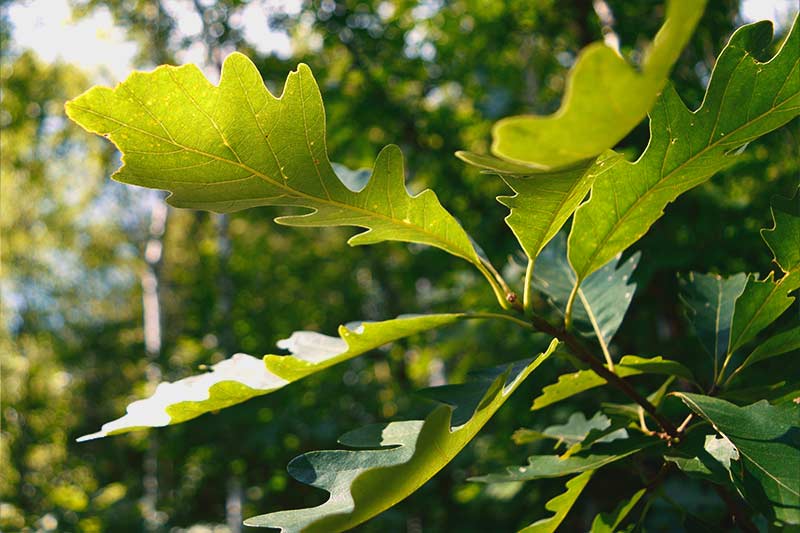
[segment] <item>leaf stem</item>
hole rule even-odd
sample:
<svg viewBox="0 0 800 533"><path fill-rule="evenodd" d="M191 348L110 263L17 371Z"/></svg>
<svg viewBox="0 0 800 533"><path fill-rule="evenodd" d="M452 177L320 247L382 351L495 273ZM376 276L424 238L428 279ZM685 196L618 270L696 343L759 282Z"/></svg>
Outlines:
<svg viewBox="0 0 800 533"><path fill-rule="evenodd" d="M642 396L626 381L605 366L573 335L569 333L564 329L558 329L542 318L534 315L531 322L535 329L544 332L557 338L566 344L570 351L580 360L589 365L592 370L610 384L616 387L644 409L659 425L664 432L672 439L678 440L680 434L672 423L657 412L656 408L652 403Z"/></svg>
<svg viewBox="0 0 800 533"><path fill-rule="evenodd" d="M508 310L512 308L512 302L508 300L511 293L504 281L500 282L502 279L490 263L489 263L482 260L476 263L473 263L480 272L482 273L489 283L493 290L498 302L503 309ZM494 273L494 276L487 266L488 265Z"/></svg>
<svg viewBox="0 0 800 533"><path fill-rule="evenodd" d="M575 284L568 298L565 310L564 323L564 329L568 331L571 327L572 323L572 313L575 299L578 293L580 285L580 279L576 279Z"/></svg>
<svg viewBox="0 0 800 533"><path fill-rule="evenodd" d="M533 303L532 300L532 280L534 269L535 259L529 257L524 280L523 299L523 311L526 313L531 312Z"/></svg>
<svg viewBox="0 0 800 533"><path fill-rule="evenodd" d="M529 330L535 330L535 328L529 323L513 316L501 313L485 312L477 312L475 313L467 313L465 318L472 319L501 319L509 321Z"/></svg>

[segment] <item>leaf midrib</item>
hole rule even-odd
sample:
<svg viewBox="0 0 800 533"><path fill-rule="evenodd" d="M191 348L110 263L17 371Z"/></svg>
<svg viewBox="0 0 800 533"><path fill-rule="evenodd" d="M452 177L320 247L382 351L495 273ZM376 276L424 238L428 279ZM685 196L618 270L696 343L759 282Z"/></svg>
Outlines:
<svg viewBox="0 0 800 533"><path fill-rule="evenodd" d="M720 138L720 140L706 146L679 165L667 174L663 176L655 183L642 195L637 198L626 211L614 224L611 230L607 232L586 262L588 266L584 268L578 276L582 282L587 275L587 271L591 266L598 254L606 245L612 236L618 232L618 228L645 198L649 198L650 194L657 190L659 185L671 179L673 175L683 170L686 166L706 153L722 144L724 138ZM754 118L746 120L746 122L731 131L728 135L728 139L734 134L753 123L774 112L792 98L796 93L789 96L776 106L774 105L764 112ZM624 160L620 160L618 164L628 164L634 167L642 161L647 152L646 150L641 159L634 163L629 163ZM701 108L695 111L689 113L696 115L703 109ZM669 149L668 145L664 155L665 160ZM721 109L722 103L719 104Z"/></svg>
<svg viewBox="0 0 800 533"><path fill-rule="evenodd" d="M333 206L363 213L368 216L384 219L398 225L402 225L424 234L433 241L441 244L441 247L470 262L476 264L474 260L460 252L453 244L443 240L423 227L417 226L399 219L392 218L377 212L367 210L355 205L342 203L332 199L323 199L289 187L279 182L246 164L234 161L184 145L178 142L158 135L99 112L79 105L72 101L71 106L84 112L89 113L152 137L166 143L190 152L238 167L249 172L253 175L279 188L288 192L290 196L311 200L315 202L326 203ZM417 195L409 197L413 199L420 197ZM123 164L125 152L120 149L123 155ZM373 228L365 227L370 232ZM277 158L272 150L273 156Z"/></svg>

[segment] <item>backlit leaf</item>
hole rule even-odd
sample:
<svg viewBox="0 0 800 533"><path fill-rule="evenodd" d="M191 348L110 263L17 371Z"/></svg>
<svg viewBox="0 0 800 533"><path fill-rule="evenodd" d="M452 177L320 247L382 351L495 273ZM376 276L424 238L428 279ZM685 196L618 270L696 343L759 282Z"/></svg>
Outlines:
<svg viewBox="0 0 800 533"><path fill-rule="evenodd" d="M642 497L646 493L646 489L641 489L631 496L631 498L622 501L612 513L604 513L598 514L592 522L591 533L617 533L618 527L636 505Z"/></svg>
<svg viewBox="0 0 800 533"><path fill-rule="evenodd" d="M537 410L585 391L606 384L605 380L593 371L589 369L561 375L556 383L544 387L541 395L534 400L532 410ZM615 366L615 372L621 377L625 377L648 373L649 374L662 374L679 376L690 381L694 381L692 374L686 367L677 362L661 358L663 357L645 358L629 355L623 357L619 364Z"/></svg>
<svg viewBox="0 0 800 533"><path fill-rule="evenodd" d="M566 484L567 491L548 501L545 506L547 510L556 513L552 516L538 521L520 530L519 533L553 533L563 521L569 511L574 505L578 498L589 481L593 473L592 471L587 471L569 480Z"/></svg>
<svg viewBox="0 0 800 533"><path fill-rule="evenodd" d="M560 109L551 116L516 116L503 119L494 126L492 152L501 158L539 168L555 168L593 157L612 147L643 119L666 82L669 72L692 34L705 6L705 0L668 0L666 8L666 20L649 48L645 52L640 68L633 67L616 51L601 42L593 43L582 50L567 78L565 94Z"/></svg>
<svg viewBox="0 0 800 533"><path fill-rule="evenodd" d="M671 86L666 88L650 113L650 142L642 156L634 163L619 158L611 163L612 167L596 179L589 200L576 210L569 241L569 259L580 281L602 266L645 234L653 223L662 216L664 208L684 192L706 181L718 171L736 162L739 148L786 123L800 113L800 76L798 72L798 57L800 49L800 31L796 18L790 33L776 56L766 62L756 59L771 42L772 26L768 21L740 27L733 35L717 61L702 105L694 112L689 110Z"/></svg>
<svg viewBox="0 0 800 533"><path fill-rule="evenodd" d="M378 154L370 181L358 193L348 188L336 174L327 155L325 114L319 89L308 67L302 64L288 76L282 95L278 99L267 90L255 65L243 55L235 52L225 60L219 85L214 87L194 65L162 66L149 73L135 72L114 89L97 86L67 104L67 116L89 131L109 138L122 151L124 164L114 175L116 181L170 191L169 203L175 206L227 212L258 206L293 206L311 209L307 213L277 218L278 223L297 226L355 226L367 229L348 240L351 245L371 244L387 240L425 243L480 265L480 260L463 228L441 205L430 189L412 197L406 190L402 155L398 147L389 145Z"/></svg>

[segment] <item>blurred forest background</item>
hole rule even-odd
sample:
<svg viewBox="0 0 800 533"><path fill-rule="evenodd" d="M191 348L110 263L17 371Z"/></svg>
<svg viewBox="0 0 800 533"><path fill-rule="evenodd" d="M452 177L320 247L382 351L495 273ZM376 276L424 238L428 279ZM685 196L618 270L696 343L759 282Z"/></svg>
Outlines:
<svg viewBox="0 0 800 533"><path fill-rule="evenodd" d="M32 2L1 0L2 252L2 439L0 446L0 527L4 531L242 531L242 516L322 502L324 495L288 478L284 465L299 452L333 447L339 434L369 422L423 416L431 406L412 394L416 388L462 378L470 370L530 356L539 344L501 323L465 323L400 342L262 398L173 427L78 444L74 439L123 414L126 404L149 394L157 380L183 378L236 352L273 353L276 341L301 328L332 334L338 324L359 319L387 319L402 313L494 308L493 296L482 280L444 252L394 243L352 249L344 243L351 230L288 228L270 222L276 210L260 208L228 216L164 208L163 196L108 180L120 159L112 146L65 121L63 103L97 83L114 83L130 68L149 69L160 63L199 62L213 80L226 53L239 49L254 60L272 91L279 93L286 75L300 61L312 66L327 108L330 158L352 168L369 167L381 146L397 142L407 157L410 190L431 187L494 261L513 271L514 238L503 222L507 210L493 199L507 190L499 179L468 168L453 157L454 150L488 151L490 125L500 117L523 112L547 113L558 107L566 73L582 45L615 35L631 60L662 23L661 1L453 0L404 1L346 0L299 2L176 0L72 0L75 21L101 16L133 49L129 59L109 57L103 70L43 59L24 44L56 35L18 35L14 20ZM739 164L682 197L637 246L644 254L635 278L639 287L615 352L666 356L692 364L700 349L685 337L688 330L676 293L676 271L769 272L771 258L757 231L770 225L769 199L774 194L790 195L798 182L798 121L750 145ZM531 395L569 367L562 360L539 370L463 453L423 488L358 531L509 531L544 514L544 502L562 489L563 481L488 486L468 483L464 479L503 464L521 463L541 442L517 448L509 437L518 426L539 427L566 421L567 408L529 413ZM734 29L751 18L737 0L719 0L711 4L672 76L680 94L693 108L699 104L715 58ZM592 485L565 527L583 528L598 510L608 510L615 486ZM700 514L724 511L713 493L666 484L671 496ZM666 506L648 514L656 531L676 527L675 511ZM623 142L632 159L642 150L649 136L645 122ZM779 38L786 32L793 2L747 2L776 5ZM598 401L621 400L611 390L575 400L588 416ZM103 54L102 40L85 53ZM619 484L636 473L619 471Z"/></svg>

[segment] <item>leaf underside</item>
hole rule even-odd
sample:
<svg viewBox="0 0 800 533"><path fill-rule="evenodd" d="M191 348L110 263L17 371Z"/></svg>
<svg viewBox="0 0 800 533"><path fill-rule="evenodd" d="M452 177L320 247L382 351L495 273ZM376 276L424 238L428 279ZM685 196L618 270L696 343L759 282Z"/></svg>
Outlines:
<svg viewBox="0 0 800 533"><path fill-rule="evenodd" d="M578 290L577 296L573 310L573 325L582 335L595 337L606 350L621 324L633 297L636 287L636 283L629 283L631 276L639 261L640 254L636 253L620 265L618 256L588 277ZM534 287L548 296L548 301L563 315L571 292L576 282L576 277L567 259L566 236L560 232L545 248L537 259L533 277Z"/></svg>
<svg viewBox="0 0 800 533"><path fill-rule="evenodd" d="M210 412L219 410L277 390L306 376L370 351L392 341L417 333L446 325L465 318L465 314L439 314L401 317L381 322L366 322L349 327L340 325L338 338L311 332L295 332L290 338L279 342L279 346L292 352L291 356L266 355L263 360L246 354L237 354L211 367L211 371L174 382L160 383L151 397L131 403L128 407L126 415L104 425L99 432L80 437L79 442L149 427L159 427L180 423Z"/></svg>
<svg viewBox="0 0 800 533"><path fill-rule="evenodd" d="M407 421L368 426L340 437L340 444L361 449L310 452L296 458L289 465L289 473L298 480L329 492L331 498L317 507L276 512L251 518L244 523L248 526L277 528L284 532L321 532L328 533L347 530L373 517L411 494L448 463L474 436L526 377L554 352L558 342L554 339L547 350L535 359L504 366L482 375L478 383L468 383L462 386L448 386L439 398L449 403L435 409L425 420Z"/></svg>

